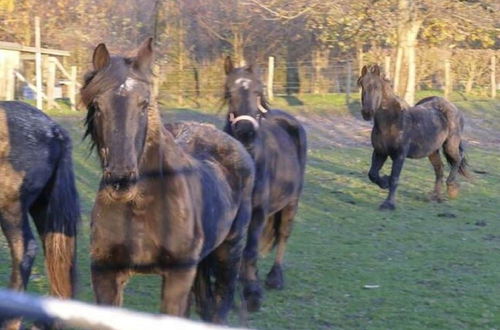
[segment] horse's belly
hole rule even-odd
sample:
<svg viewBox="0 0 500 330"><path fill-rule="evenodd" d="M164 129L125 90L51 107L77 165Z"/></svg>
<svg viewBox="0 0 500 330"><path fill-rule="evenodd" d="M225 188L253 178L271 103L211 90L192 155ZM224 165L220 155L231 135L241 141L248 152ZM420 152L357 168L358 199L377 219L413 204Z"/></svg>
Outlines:
<svg viewBox="0 0 500 330"><path fill-rule="evenodd" d="M436 151L440 149L446 139L447 135L447 130L442 132L434 135L424 136L420 136L416 139L411 140L407 157L416 159L425 157Z"/></svg>

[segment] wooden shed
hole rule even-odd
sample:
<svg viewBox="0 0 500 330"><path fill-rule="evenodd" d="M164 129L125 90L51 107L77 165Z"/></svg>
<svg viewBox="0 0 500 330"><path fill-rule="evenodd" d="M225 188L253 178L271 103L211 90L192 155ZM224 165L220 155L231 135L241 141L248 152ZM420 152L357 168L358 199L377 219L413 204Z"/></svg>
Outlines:
<svg viewBox="0 0 500 330"><path fill-rule="evenodd" d="M67 79L61 82L67 84L69 92L68 91L70 102L74 105L76 89L76 67L72 67L69 74L64 68L59 59L70 56L70 51L45 48L36 49L36 47L26 46L16 43L0 41L0 100L13 100L20 97L16 93L16 81L21 81L36 93L36 87L27 80L24 73L26 61L35 61L35 56L37 52L41 53L43 72L46 73L42 75L43 80L42 96L49 104L53 103L54 97L54 87L56 83L56 68L58 68L62 74ZM47 92L43 93L43 88Z"/></svg>

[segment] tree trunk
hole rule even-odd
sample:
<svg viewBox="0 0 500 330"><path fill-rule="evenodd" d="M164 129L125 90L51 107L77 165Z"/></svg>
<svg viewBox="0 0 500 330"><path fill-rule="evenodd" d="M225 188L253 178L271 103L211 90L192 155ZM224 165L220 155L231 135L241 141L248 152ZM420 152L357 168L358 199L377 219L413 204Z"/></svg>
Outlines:
<svg viewBox="0 0 500 330"><path fill-rule="evenodd" d="M312 90L313 94L318 94L326 92L327 87L325 84L324 78L322 74L322 70L328 66L328 49L319 45L313 51L312 58L313 56L312 66L313 64L312 86Z"/></svg>
<svg viewBox="0 0 500 330"><path fill-rule="evenodd" d="M419 30L421 25L421 21L413 21L409 22L408 30L406 32L406 48L408 71L408 75L406 89L404 96L404 99L411 105L413 105L415 100L416 78L416 52L417 38Z"/></svg>
<svg viewBox="0 0 500 330"><path fill-rule="evenodd" d="M416 52L417 38L422 22L416 18L417 13L414 0L399 0L398 3L399 16L401 19L398 23L397 31L398 37L398 44L395 73L394 75L395 81L395 86L396 94L404 90L404 98L410 105L414 104L416 81ZM403 84L403 74L406 71L406 84ZM407 64L407 70L403 70L403 64Z"/></svg>
<svg viewBox="0 0 500 330"><path fill-rule="evenodd" d="M233 35L233 50L234 54L235 62L236 63L241 66L246 65L245 59L244 56L244 44L242 35L240 31L235 31Z"/></svg>
<svg viewBox="0 0 500 330"><path fill-rule="evenodd" d="M398 43L395 66L394 71L394 90L398 95L399 93L400 83L402 67L403 57L403 51L404 51L403 47L401 43Z"/></svg>
<svg viewBox="0 0 500 330"><path fill-rule="evenodd" d="M358 65L358 74L361 74L362 69L364 65L364 59L363 46L361 43L357 43L356 48L356 57Z"/></svg>

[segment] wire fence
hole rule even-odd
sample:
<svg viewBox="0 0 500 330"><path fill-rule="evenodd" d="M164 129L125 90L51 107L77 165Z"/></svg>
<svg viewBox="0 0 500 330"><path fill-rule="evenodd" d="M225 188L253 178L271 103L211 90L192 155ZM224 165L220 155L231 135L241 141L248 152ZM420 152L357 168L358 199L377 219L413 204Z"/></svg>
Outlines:
<svg viewBox="0 0 500 330"><path fill-rule="evenodd" d="M490 51L471 51L463 53L458 53L446 59L450 62L450 73L447 79L445 59L437 49L434 53L429 50L426 56L418 59L417 64L417 91L432 91L439 94L449 88L448 92L453 91L460 94L487 98L498 88L495 81L500 81L499 71L492 67L491 60L496 54ZM349 93L358 93L357 80L362 65L354 59L329 59L328 63L317 65L311 61L290 61L277 57L273 68L272 91L274 95L289 95L324 94L335 93L346 94L349 100ZM225 78L223 59L222 58L209 63L194 63L180 65L176 63L170 63L161 67L159 72L160 82L160 92L163 98L172 101L181 103L187 100L214 100L221 99L224 91L223 86ZM394 60L390 58L366 57L365 63L379 62L390 79L394 74ZM269 62L258 62L256 66L260 75L265 90L268 90ZM401 95L403 91L396 91Z"/></svg>

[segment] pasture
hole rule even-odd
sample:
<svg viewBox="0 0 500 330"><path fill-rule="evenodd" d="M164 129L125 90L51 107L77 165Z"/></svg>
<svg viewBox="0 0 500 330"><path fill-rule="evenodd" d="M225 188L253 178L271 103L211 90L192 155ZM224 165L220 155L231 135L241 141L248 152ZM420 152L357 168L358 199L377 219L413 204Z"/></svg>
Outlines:
<svg viewBox="0 0 500 330"><path fill-rule="evenodd" d="M349 108L328 109L335 100L326 96L304 104L279 98L273 106L282 106L294 113L305 123L310 141L305 189L285 259L285 289L281 291L266 291L262 311L249 315L249 326L258 329L300 329L361 328L365 329L478 328L497 328L500 324L500 286L500 178L499 167L500 121L497 117L500 112L499 100L456 102L466 116L466 151L474 178L469 183L460 178L462 190L459 199L438 204L428 201L427 197L433 186L434 176L430 163L425 159L407 161L401 175L398 193L398 208L393 212L381 212L376 208L387 193L369 182L367 175L370 163L371 149L369 142L370 124L360 119L358 103ZM75 171L82 205L83 218L78 244L79 283L78 298L84 301L93 301L89 265L89 215L101 173L94 155L89 156L88 141L80 141L83 134L83 113L68 115L54 114L54 118L70 131L73 138ZM132 279L126 290L124 307L151 312L159 311L160 278L156 276L139 276ZM163 108L164 120L193 120L214 123L221 128L223 115L213 110L173 109ZM48 289L40 251L29 287L30 292L47 293ZM3 235L0 239L0 283L7 284L10 266L8 250ZM270 268L272 258L268 257L261 261L261 272ZM232 313L230 325L238 325L237 313ZM387 173L387 164L382 171Z"/></svg>

